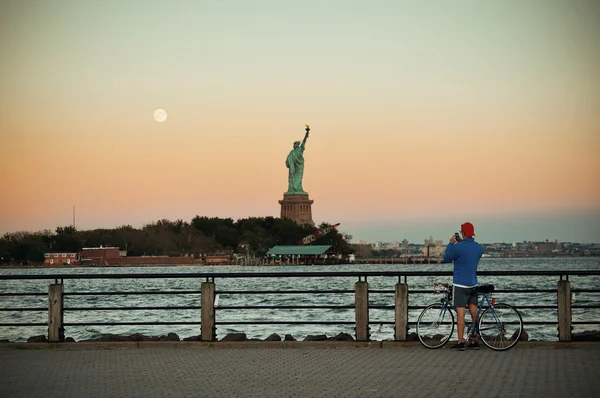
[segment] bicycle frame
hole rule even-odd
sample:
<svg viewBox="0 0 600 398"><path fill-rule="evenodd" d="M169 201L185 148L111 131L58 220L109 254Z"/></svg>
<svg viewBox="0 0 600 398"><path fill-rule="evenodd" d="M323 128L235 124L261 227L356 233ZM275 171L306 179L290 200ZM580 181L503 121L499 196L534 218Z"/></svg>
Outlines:
<svg viewBox="0 0 600 398"><path fill-rule="evenodd" d="M467 321L467 317L465 313L465 325L467 332L467 336L469 336L473 333L478 333L480 330L478 326L478 322L480 315L485 309L489 307L493 307L495 300L490 298L488 293L477 293L481 297L480 301L478 298L478 307L476 317L474 321ZM455 305L450 301L448 293L444 297L444 301L442 306L440 315L443 317L446 310L453 310L457 315L457 323L458 321L458 316ZM495 311L492 311L495 320L497 324L501 322L496 315ZM491 329L494 327L492 326L480 329L485 330ZM485 307L484 304L488 304Z"/></svg>

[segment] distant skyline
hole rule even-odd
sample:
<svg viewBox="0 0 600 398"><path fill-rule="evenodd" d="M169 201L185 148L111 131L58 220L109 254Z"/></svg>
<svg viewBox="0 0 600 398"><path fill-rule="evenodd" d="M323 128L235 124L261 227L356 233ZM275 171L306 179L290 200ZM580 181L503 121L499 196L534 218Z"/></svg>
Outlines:
<svg viewBox="0 0 600 398"><path fill-rule="evenodd" d="M177 1L5 0L0 2L0 132L3 150L0 159L0 232L37 231L71 224L73 204L77 209L77 227L84 230L131 225L137 228L160 219L189 221L196 216L243 218L280 215L279 201L287 187L285 159L294 142L303 138L305 123L312 127L305 154L304 188L311 195L314 222L341 222L340 230L362 240L421 242L430 236L445 240L465 221L473 221L480 242L543 240L600 243L600 1L513 1L301 1ZM160 124L153 118L156 109L164 109L169 117Z"/></svg>

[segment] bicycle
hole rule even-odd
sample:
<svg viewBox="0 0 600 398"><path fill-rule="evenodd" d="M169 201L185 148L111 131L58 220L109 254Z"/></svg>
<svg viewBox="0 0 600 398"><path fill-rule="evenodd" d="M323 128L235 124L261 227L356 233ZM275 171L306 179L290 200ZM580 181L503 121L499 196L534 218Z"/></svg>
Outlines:
<svg viewBox="0 0 600 398"><path fill-rule="evenodd" d="M523 323L521 315L513 306L502 303L496 303L496 299L491 297L495 285L482 285L477 287L477 293L480 298L475 323L465 320L468 339L474 336L479 336L482 342L488 347L497 351L508 350L517 344L523 331ZM417 334L420 341L424 346L430 349L436 349L445 345L450 339L454 331L455 319L452 310L457 311L452 302L452 290L451 285L437 281L433 286L434 292L444 294L439 303L432 304L425 308L420 314L417 321ZM465 318L469 317L468 310Z"/></svg>

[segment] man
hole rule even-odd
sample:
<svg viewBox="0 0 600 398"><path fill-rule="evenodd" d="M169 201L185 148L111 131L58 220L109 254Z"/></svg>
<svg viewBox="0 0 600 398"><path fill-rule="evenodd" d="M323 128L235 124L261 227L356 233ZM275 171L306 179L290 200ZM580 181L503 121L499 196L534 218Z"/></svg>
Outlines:
<svg viewBox="0 0 600 398"><path fill-rule="evenodd" d="M483 247L474 240L474 227L472 223L468 222L461 225L461 230L462 240L457 240L455 234L450 238L450 242L447 247L443 259L445 263L454 261L452 301L456 309L457 317L457 324L458 342L452 347L453 349L464 350L465 346L463 339L465 324L465 316L467 304L473 321L476 322L477 308L477 269L479 261L483 253ZM476 336L471 336L471 340L467 347L475 349L480 348Z"/></svg>

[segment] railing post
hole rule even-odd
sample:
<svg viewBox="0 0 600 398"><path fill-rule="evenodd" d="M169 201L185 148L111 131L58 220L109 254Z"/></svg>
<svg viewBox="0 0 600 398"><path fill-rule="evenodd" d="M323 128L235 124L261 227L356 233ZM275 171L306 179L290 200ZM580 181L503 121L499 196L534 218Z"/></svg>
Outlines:
<svg viewBox="0 0 600 398"><path fill-rule="evenodd" d="M64 341L63 312L63 298L64 284L50 284L48 292L48 342L59 342Z"/></svg>
<svg viewBox="0 0 600 398"><path fill-rule="evenodd" d="M369 331L369 319L368 296L368 283L365 281L360 281L355 284L355 311L356 333L356 341L368 341L370 336Z"/></svg>
<svg viewBox="0 0 600 398"><path fill-rule="evenodd" d="M567 342L571 342L571 323L572 319L571 308L571 289L569 280L558 280L557 291L558 315L558 321L559 341Z"/></svg>
<svg viewBox="0 0 600 398"><path fill-rule="evenodd" d="M215 282L204 282L201 286L201 341L214 341L216 336L215 335Z"/></svg>
<svg viewBox="0 0 600 398"><path fill-rule="evenodd" d="M408 283L399 283L395 285L395 341L406 341L407 337L408 325Z"/></svg>

